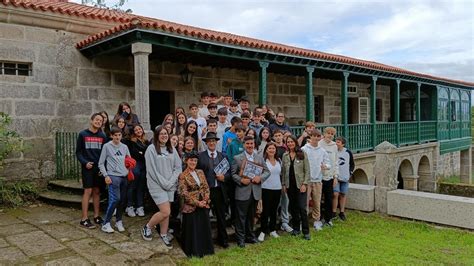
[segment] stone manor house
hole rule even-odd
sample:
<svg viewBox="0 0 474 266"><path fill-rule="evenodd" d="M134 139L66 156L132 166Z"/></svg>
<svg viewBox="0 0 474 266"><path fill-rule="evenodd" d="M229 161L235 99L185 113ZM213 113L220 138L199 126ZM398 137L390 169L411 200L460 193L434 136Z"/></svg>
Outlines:
<svg viewBox="0 0 474 266"><path fill-rule="evenodd" d="M33 179L44 185L47 180L65 177L64 169L78 164L72 156L75 143L74 133L86 127L91 113L106 110L112 118L120 101L130 102L146 128L154 128L167 113L172 113L177 106L187 107L190 103L197 103L201 91L213 91L220 95L230 93L236 98L247 95L252 105L267 104L275 110L285 112L296 134L300 132L303 121L312 120L320 126L331 125L337 128L338 134L347 137L349 146L356 155L355 182L379 187L382 200L386 191L400 188L435 192L437 177L459 175L464 181L471 182L471 147L470 100L474 83L454 80L417 73L383 64L289 46L116 11L96 8L59 0L53 1L0 0L0 111L9 114L13 119L13 127L24 139L25 152L11 155L1 174L9 179Z"/></svg>

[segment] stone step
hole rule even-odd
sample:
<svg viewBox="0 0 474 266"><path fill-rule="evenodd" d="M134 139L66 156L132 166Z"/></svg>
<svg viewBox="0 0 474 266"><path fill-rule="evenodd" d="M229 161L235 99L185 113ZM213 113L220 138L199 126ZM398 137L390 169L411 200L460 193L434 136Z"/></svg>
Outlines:
<svg viewBox="0 0 474 266"><path fill-rule="evenodd" d="M71 207L80 209L81 208L82 196L78 195L70 194L63 193L58 191L47 190L47 191L40 193L39 196L40 200L53 205L64 207ZM92 203L92 200L89 202Z"/></svg>
<svg viewBox="0 0 474 266"><path fill-rule="evenodd" d="M52 180L48 182L48 186L49 190L55 191L57 192L61 192L65 194L80 195L84 194L83 193L82 183L80 180L68 179L55 179L57 180Z"/></svg>

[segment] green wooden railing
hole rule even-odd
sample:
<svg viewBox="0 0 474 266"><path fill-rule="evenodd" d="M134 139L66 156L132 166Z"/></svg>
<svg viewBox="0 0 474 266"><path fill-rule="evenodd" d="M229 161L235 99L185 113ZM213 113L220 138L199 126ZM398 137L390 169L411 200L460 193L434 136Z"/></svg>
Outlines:
<svg viewBox="0 0 474 266"><path fill-rule="evenodd" d="M413 144L418 142L417 131L418 121L413 121L415 122L401 122L400 125L400 144Z"/></svg>
<svg viewBox="0 0 474 266"><path fill-rule="evenodd" d="M74 132L56 132L55 137L55 147L56 155L55 153L56 163L56 178L63 179L79 179L80 177L81 167L79 162L76 157L75 152L76 144L78 133Z"/></svg>
<svg viewBox="0 0 474 266"><path fill-rule="evenodd" d="M385 123L377 123L376 125L377 139L376 143L382 143L383 141L387 141L391 143L396 144L396 123L394 122L389 122Z"/></svg>
<svg viewBox="0 0 474 266"><path fill-rule="evenodd" d="M436 137L437 125L436 121L422 121L420 122L421 126L421 140L424 141L432 141L436 140Z"/></svg>
<svg viewBox="0 0 474 266"><path fill-rule="evenodd" d="M354 151L367 151L373 148L372 145L372 124L348 124L349 131L347 140L349 148Z"/></svg>
<svg viewBox="0 0 474 266"><path fill-rule="evenodd" d="M437 124L438 135L437 138L439 140L445 140L450 138L449 135L449 124L451 124L447 121L438 121Z"/></svg>

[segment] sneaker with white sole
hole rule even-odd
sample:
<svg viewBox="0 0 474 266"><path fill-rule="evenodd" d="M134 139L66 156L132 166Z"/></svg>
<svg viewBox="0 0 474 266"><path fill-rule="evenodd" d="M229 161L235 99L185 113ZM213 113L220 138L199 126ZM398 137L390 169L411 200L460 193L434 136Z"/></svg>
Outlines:
<svg viewBox="0 0 474 266"><path fill-rule="evenodd" d="M173 234L172 234L168 232L167 236L170 242L171 241L174 239L174 238Z"/></svg>
<svg viewBox="0 0 474 266"><path fill-rule="evenodd" d="M123 223L120 219L120 221L117 221L115 225L118 231L121 232L125 232L125 229L123 225Z"/></svg>
<svg viewBox="0 0 474 266"><path fill-rule="evenodd" d="M142 237L142 238L147 241L151 241L152 239L152 230L146 225L144 226L143 227L141 231Z"/></svg>
<svg viewBox="0 0 474 266"><path fill-rule="evenodd" d="M327 221L329 222L324 223L324 226L331 227L333 227L333 223L332 220Z"/></svg>
<svg viewBox="0 0 474 266"><path fill-rule="evenodd" d="M263 242L265 239L265 233L261 232L258 237L257 239L259 242Z"/></svg>
<svg viewBox="0 0 474 266"><path fill-rule="evenodd" d="M115 232L110 223L109 221L107 224L106 222L103 226L102 224L101 230L104 232L109 233L113 233Z"/></svg>
<svg viewBox="0 0 474 266"><path fill-rule="evenodd" d="M161 238L163 242L166 246L168 248L172 248L172 244L170 239L169 239L168 235L161 235Z"/></svg>
<svg viewBox="0 0 474 266"><path fill-rule="evenodd" d="M323 223L320 221L315 221L314 223L314 227L316 231L319 231L323 229Z"/></svg>
<svg viewBox="0 0 474 266"><path fill-rule="evenodd" d="M125 211L127 215L127 216L132 217L136 217L136 215L134 207L130 206L126 208Z"/></svg>
<svg viewBox="0 0 474 266"><path fill-rule="evenodd" d="M286 223L282 223L281 228L281 230L285 231L289 233L293 231L293 228Z"/></svg>
<svg viewBox="0 0 474 266"><path fill-rule="evenodd" d="M141 217L145 216L144 209L144 207L138 207L136 210L136 214L140 217Z"/></svg>
<svg viewBox="0 0 474 266"><path fill-rule="evenodd" d="M279 236L276 231L272 231L271 233L270 231L270 236L272 236L274 238L278 238Z"/></svg>

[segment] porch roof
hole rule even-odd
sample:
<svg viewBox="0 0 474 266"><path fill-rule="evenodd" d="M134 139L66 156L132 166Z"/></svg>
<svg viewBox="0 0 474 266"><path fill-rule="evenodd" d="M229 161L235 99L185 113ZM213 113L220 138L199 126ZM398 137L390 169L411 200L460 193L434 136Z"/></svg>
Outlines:
<svg viewBox="0 0 474 266"><path fill-rule="evenodd" d="M63 15L117 23L114 27L99 33L89 36L84 40L79 42L75 45L84 55L91 56L114 52L128 46L132 43L141 41L176 49L215 55L255 61L266 61L279 64L306 67L313 67L333 71L343 71L365 76L378 76L382 78L399 79L414 82L421 82L436 85L454 86L474 90L474 82L469 82L444 78L415 72L375 62L290 46L222 32L214 31L118 11L93 7L72 3L62 0L50 1L34 0L0 0L2 5L33 10L39 12L50 12Z"/></svg>

